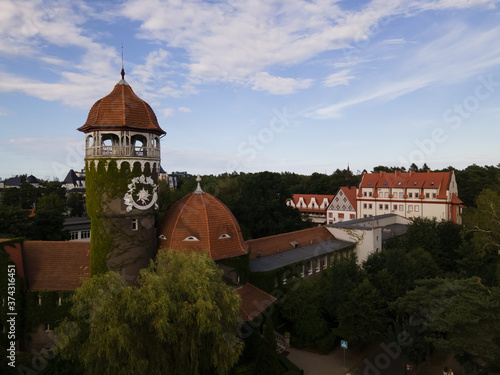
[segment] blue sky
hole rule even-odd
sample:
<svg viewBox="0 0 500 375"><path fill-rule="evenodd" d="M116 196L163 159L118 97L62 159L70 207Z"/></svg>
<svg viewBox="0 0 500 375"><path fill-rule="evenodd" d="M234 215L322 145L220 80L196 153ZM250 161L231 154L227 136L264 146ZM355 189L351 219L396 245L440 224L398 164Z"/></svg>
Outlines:
<svg viewBox="0 0 500 375"><path fill-rule="evenodd" d="M120 79L122 42L126 79L137 94L151 105L167 135L161 139L163 168L168 172L186 170L194 174L217 174L226 172L287 171L306 174L316 172L329 173L347 166L356 171L380 165L403 166L428 164L431 168L464 167L471 164L488 165L500 164L500 2L483 0L363 1L294 0L196 1L125 0L121 1L0 0L0 179L25 172L44 179L63 178L69 169L82 169L84 135L75 129L83 125L93 103L110 92Z"/></svg>

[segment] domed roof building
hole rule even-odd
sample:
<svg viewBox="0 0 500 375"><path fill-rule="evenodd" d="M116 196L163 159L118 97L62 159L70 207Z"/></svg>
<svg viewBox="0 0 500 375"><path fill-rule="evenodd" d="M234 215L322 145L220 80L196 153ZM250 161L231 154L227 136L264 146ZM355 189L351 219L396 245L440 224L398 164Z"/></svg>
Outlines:
<svg viewBox="0 0 500 375"><path fill-rule="evenodd" d="M213 196L203 191L200 186L201 179L197 177L198 187L195 192L189 194L174 204L164 216L157 229L159 240L158 248L166 248L191 252L200 252L207 253L215 261L245 255L247 251L239 224L234 216L225 204Z"/></svg>

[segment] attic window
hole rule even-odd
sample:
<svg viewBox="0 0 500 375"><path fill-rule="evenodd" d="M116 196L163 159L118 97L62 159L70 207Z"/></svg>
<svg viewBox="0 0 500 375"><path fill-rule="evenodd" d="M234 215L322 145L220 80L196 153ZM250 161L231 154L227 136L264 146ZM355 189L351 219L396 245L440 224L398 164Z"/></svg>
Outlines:
<svg viewBox="0 0 500 375"><path fill-rule="evenodd" d="M417 183L415 180L413 183L414 186L418 184Z"/></svg>
<svg viewBox="0 0 500 375"><path fill-rule="evenodd" d="M398 185L401 185L402 182L400 181L399 183L398 181Z"/></svg>
<svg viewBox="0 0 500 375"><path fill-rule="evenodd" d="M231 237L229 234L225 233L226 234L222 234L219 238L220 239L232 238Z"/></svg>
<svg viewBox="0 0 500 375"><path fill-rule="evenodd" d="M435 185L434 184L433 180L431 183L431 186Z"/></svg>
<svg viewBox="0 0 500 375"><path fill-rule="evenodd" d="M371 185L371 182L368 182L368 185Z"/></svg>
<svg viewBox="0 0 500 375"><path fill-rule="evenodd" d="M182 241L198 241L200 240L193 236L189 236L187 237Z"/></svg>
<svg viewBox="0 0 500 375"><path fill-rule="evenodd" d="M385 180L384 185L387 185L387 181L386 182Z"/></svg>

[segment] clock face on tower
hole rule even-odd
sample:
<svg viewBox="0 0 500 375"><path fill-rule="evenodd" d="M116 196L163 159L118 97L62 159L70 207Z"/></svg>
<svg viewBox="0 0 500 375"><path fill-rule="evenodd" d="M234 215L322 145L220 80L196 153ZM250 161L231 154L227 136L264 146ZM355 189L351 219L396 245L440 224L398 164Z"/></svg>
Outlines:
<svg viewBox="0 0 500 375"><path fill-rule="evenodd" d="M127 207L125 211L130 212L134 208L141 210L146 210L154 206L158 210L157 198L158 200L157 191L157 186L151 177L145 177L144 175L140 175L142 176L133 178L128 186L128 192L124 196L124 202Z"/></svg>

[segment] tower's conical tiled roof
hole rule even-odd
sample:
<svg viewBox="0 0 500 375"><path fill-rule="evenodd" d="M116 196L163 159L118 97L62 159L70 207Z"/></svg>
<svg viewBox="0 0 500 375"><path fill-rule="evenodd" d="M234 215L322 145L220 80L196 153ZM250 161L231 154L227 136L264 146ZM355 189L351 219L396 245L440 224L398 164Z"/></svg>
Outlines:
<svg viewBox="0 0 500 375"><path fill-rule="evenodd" d="M160 128L155 114L150 106L136 95L129 84L123 79L116 84L112 92L95 103L90 110L86 123L78 129L83 132L87 132L95 130L129 130L144 131L161 135L166 133Z"/></svg>

